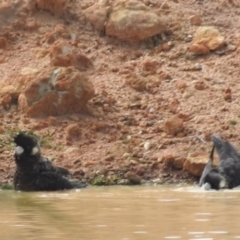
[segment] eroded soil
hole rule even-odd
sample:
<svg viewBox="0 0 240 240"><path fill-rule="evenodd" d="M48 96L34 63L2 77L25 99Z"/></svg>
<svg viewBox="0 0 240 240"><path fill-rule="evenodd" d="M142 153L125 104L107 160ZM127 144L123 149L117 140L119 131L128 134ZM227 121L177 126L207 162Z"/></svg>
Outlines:
<svg viewBox="0 0 240 240"><path fill-rule="evenodd" d="M56 40L63 39L78 49L92 62L93 66L82 69L93 84L96 94L89 104L88 111L69 115L40 118L30 118L19 112L16 105L8 109L2 106L0 128L0 148L1 152L0 171L0 183L11 183L15 166L13 159L13 145L10 138L21 129L31 131L40 137L43 154L51 159L57 165L69 168L73 178L87 181L94 184L107 184L126 183L125 179L138 177L147 181L151 180L159 183L193 181L193 177L181 167L189 154L207 157L211 147L210 134L216 133L229 140L237 146L240 146L239 128L240 114L239 104L240 94L239 74L240 56L239 46L240 6L237 1L192 0L176 1L167 1L164 8L156 1L144 1L153 9L161 9L162 13L168 20L171 34L141 42L124 42L107 36L94 30L85 18L82 11L97 1L82 0L72 1L71 14L64 16L55 16L47 11L37 11L25 13L16 5L6 9L1 9L0 24L0 35L8 40L0 43L0 80L5 84L14 84L20 72L33 69L41 69L50 64L49 49ZM220 50L201 56L195 56L188 51L192 37L198 27L190 23L190 17L200 16L202 26L215 26L225 38L228 46L233 46L231 51ZM175 135L167 134L164 130L165 121L175 115L184 120L184 130ZM71 133L72 124L78 124L80 131L75 135ZM53 35L59 27L61 34ZM135 77L140 74L142 78Z"/></svg>

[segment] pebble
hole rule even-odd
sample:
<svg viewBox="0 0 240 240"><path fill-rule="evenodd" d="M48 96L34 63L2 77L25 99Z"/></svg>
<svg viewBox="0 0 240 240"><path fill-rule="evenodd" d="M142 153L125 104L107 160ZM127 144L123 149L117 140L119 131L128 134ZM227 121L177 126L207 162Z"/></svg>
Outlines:
<svg viewBox="0 0 240 240"><path fill-rule="evenodd" d="M194 66L196 70L202 70L202 65L200 63L196 63Z"/></svg>
<svg viewBox="0 0 240 240"><path fill-rule="evenodd" d="M154 108L150 108L149 113L154 113L155 111L155 109Z"/></svg>
<svg viewBox="0 0 240 240"><path fill-rule="evenodd" d="M190 17L189 20L191 25L197 26L201 25L202 19L201 20L201 16L198 15L194 15Z"/></svg>
<svg viewBox="0 0 240 240"><path fill-rule="evenodd" d="M131 156L131 154L129 153L124 153L123 156L123 158L127 158Z"/></svg>
<svg viewBox="0 0 240 240"><path fill-rule="evenodd" d="M187 37L186 35L185 42L191 42L193 38L193 35L188 35Z"/></svg>
<svg viewBox="0 0 240 240"><path fill-rule="evenodd" d="M130 160L130 164L135 165L137 164L137 161L132 159Z"/></svg>
<svg viewBox="0 0 240 240"><path fill-rule="evenodd" d="M131 141L132 137L133 136L129 135L126 137L127 141Z"/></svg>
<svg viewBox="0 0 240 240"><path fill-rule="evenodd" d="M230 44L227 46L227 50L230 51L235 51L237 48L237 46L232 44Z"/></svg>
<svg viewBox="0 0 240 240"><path fill-rule="evenodd" d="M152 146L150 142L148 141L146 142L145 142L143 146L146 151L150 150Z"/></svg>

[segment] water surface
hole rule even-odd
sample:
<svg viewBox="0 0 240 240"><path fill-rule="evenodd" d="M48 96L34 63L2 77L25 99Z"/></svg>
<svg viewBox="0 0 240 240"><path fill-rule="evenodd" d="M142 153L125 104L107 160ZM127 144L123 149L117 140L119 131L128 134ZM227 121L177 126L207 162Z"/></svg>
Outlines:
<svg viewBox="0 0 240 240"><path fill-rule="evenodd" d="M142 240L173 239L205 240L218 239L240 239L240 190L217 191L207 192L194 187L166 186L157 186L123 187L92 187L78 191L71 191L47 193L25 193L10 191L0 191L0 239L16 239L20 240L24 239L37 239L41 240L48 239L57 239L106 240Z"/></svg>

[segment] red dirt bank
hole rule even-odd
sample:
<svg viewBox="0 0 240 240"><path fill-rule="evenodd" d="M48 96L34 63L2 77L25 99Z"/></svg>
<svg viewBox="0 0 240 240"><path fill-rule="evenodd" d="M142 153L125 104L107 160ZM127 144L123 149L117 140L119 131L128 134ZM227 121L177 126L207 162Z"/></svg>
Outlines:
<svg viewBox="0 0 240 240"><path fill-rule="evenodd" d="M21 129L31 131L40 136L43 154L53 160L56 165L69 168L73 178L82 179L94 184L125 184L128 179L137 184L141 179L158 183L192 181L193 179L187 170L196 175L200 173L211 147L209 136L213 133L217 133L233 142L236 146L240 145L238 130L240 113L239 108L240 87L239 81L239 36L238 32L240 7L238 1L177 0L167 1L142 0L153 11L160 12L167 20L168 29L166 35L154 37L141 42L125 42L105 35L95 30L85 17L83 11L92 5L97 1L68 1L67 6L61 1L8 1L0 4L0 51L1 107L0 146L1 152L0 183L11 183L15 167L12 154L11 136ZM19 108L18 98L34 81L30 75L38 71L44 71L51 66L73 66L84 75L93 86L96 95L79 112L62 115L33 118ZM200 49L205 55L197 56L188 51L190 42L199 25L216 27L226 40L226 46L217 51L210 52L205 47ZM63 52L65 45L72 49L66 56ZM200 164L195 160L200 158ZM58 9L56 2L60 4Z"/></svg>

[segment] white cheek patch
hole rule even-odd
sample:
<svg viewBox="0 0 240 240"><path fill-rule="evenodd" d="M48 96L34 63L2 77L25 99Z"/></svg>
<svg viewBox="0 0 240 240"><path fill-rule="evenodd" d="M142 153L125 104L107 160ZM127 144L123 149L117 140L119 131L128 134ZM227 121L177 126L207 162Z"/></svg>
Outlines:
<svg viewBox="0 0 240 240"><path fill-rule="evenodd" d="M24 151L24 150L21 146L17 146L15 149L15 154L17 155L21 155Z"/></svg>
<svg viewBox="0 0 240 240"><path fill-rule="evenodd" d="M211 190L211 186L210 183L206 182L202 187L202 189L207 191L210 190Z"/></svg>
<svg viewBox="0 0 240 240"><path fill-rule="evenodd" d="M222 180L221 180L219 184L219 188L223 188L227 187L226 181L224 179Z"/></svg>
<svg viewBox="0 0 240 240"><path fill-rule="evenodd" d="M38 148L37 146L33 148L31 154L32 155L37 155L35 154L39 153L39 146Z"/></svg>

